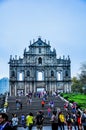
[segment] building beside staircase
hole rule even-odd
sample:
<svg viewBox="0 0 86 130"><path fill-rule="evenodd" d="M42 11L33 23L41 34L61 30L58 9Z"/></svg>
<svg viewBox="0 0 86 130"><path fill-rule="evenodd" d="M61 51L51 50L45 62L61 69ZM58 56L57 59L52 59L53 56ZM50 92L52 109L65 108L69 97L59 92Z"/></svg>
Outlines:
<svg viewBox="0 0 86 130"><path fill-rule="evenodd" d="M5 78L0 79L0 94L6 94L4 93L9 92L9 79L7 77L3 77Z"/></svg>
<svg viewBox="0 0 86 130"><path fill-rule="evenodd" d="M50 42L46 43L46 41L42 41L40 37L39 37L37 41L33 41L33 43L30 42L29 48L27 50L25 47L24 51L23 58L19 57L18 59L16 54L15 58L13 58L11 54L9 61L9 79L10 95L12 95L16 96L20 94L22 95L26 95L29 91L34 92L47 90L46 91L52 91L65 92L71 92L71 61L69 55L66 59L65 56L57 58L56 50L55 49L51 50Z"/></svg>

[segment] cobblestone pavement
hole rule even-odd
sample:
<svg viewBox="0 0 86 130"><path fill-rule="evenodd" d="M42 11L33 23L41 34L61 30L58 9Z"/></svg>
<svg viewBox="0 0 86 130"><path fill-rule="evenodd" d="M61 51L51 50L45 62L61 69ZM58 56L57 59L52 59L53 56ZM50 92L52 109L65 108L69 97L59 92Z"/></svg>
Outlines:
<svg viewBox="0 0 86 130"><path fill-rule="evenodd" d="M43 130L52 130L51 127L52 126L43 126ZM18 126L18 130L27 130L27 128L19 127ZM33 130L37 130L35 126L31 129ZM65 125L65 130L68 130L66 126ZM75 130L74 128L71 130ZM60 130L59 128L58 130ZM77 130L79 129L75 129Z"/></svg>

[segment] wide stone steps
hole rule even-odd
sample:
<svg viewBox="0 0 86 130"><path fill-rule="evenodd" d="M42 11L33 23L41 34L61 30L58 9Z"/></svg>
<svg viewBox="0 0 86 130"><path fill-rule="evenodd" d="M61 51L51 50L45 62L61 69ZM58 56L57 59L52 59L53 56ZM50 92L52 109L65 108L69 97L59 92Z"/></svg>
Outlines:
<svg viewBox="0 0 86 130"><path fill-rule="evenodd" d="M33 96L31 105L29 104L27 104L27 97L23 96L21 97L10 97L8 98L9 106L8 111L7 111L10 118L11 120L12 116L12 113L16 113L19 118L20 118L21 114L23 113L25 116L29 114L29 112L32 112L35 117L37 112L37 111L42 110L44 113L45 117L44 124L47 125L48 124L49 126L50 122L50 119L47 115L47 110L49 101L52 100L54 101L55 106L53 107L58 108L60 108L64 113L65 115L66 113L66 111L64 109L64 105L65 101L64 101L59 97L55 97L49 96L47 100L44 102L46 102L44 108L42 108L41 103L42 99L37 97L35 99ZM21 110L17 110L16 107L16 99L20 99L22 103L22 109ZM71 111L71 108L70 109Z"/></svg>

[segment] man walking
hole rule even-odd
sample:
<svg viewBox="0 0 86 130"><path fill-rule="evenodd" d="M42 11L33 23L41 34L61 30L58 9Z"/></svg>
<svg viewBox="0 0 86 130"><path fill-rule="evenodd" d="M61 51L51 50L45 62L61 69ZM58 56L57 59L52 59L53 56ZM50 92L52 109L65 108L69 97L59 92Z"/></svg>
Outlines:
<svg viewBox="0 0 86 130"><path fill-rule="evenodd" d="M42 111L38 111L37 114L36 118L35 118L37 129L38 130L42 130L43 126L44 117Z"/></svg>

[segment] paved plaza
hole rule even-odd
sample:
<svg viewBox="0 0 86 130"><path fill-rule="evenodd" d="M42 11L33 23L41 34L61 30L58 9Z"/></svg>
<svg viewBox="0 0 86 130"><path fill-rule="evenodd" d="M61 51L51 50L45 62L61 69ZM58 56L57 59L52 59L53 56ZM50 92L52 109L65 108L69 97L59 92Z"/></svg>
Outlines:
<svg viewBox="0 0 86 130"><path fill-rule="evenodd" d="M45 126L44 125L43 130L51 130L51 126ZM18 126L18 130L27 130L27 128L19 127ZM37 128L35 126L31 129L33 130L37 130Z"/></svg>
<svg viewBox="0 0 86 130"><path fill-rule="evenodd" d="M52 126L43 126L43 130L52 130L51 127ZM27 130L27 128L19 127L18 130ZM35 126L31 129L33 130L37 130L37 128ZM68 130L66 126L65 125L65 130ZM71 130L75 130L74 128ZM58 130L60 130L59 128ZM79 129L75 129L77 130Z"/></svg>

